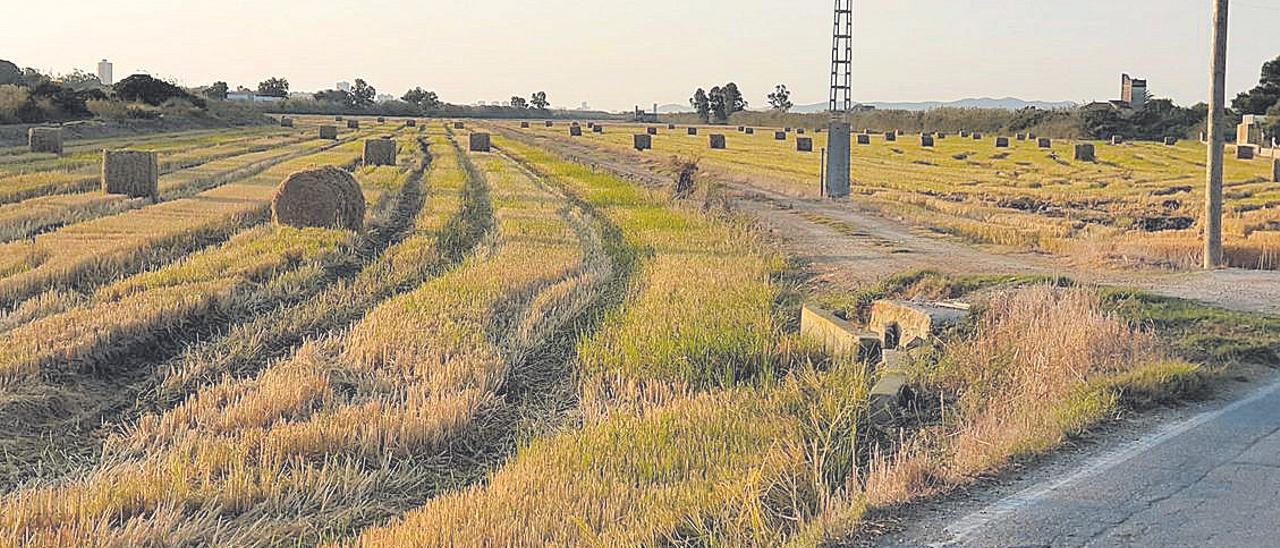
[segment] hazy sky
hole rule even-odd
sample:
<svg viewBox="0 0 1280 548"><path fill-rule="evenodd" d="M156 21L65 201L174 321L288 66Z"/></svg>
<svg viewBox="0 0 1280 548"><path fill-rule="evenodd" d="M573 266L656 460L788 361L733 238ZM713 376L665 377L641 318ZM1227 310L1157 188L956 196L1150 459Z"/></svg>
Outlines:
<svg viewBox="0 0 1280 548"><path fill-rule="evenodd" d="M774 83L788 83L798 105L827 100L832 0L344 0L6 0L0 34L0 57L47 71L91 70L103 56L114 62L117 80L139 69L193 86L219 80L251 87L271 75L288 77L295 91L331 88L336 81L363 77L381 91L398 96L415 84L434 90L450 102L492 101L545 88L554 105L622 109L655 103L685 103L694 88L736 80L754 106L761 106ZM1185 104L1202 101L1206 94L1210 0L855 0L855 99L865 101L947 100L975 96L1016 96L1027 99L1084 101L1117 97L1121 71L1150 79L1153 92ZM1230 75L1231 94L1256 84L1261 63L1280 54L1280 0L1233 0Z"/></svg>

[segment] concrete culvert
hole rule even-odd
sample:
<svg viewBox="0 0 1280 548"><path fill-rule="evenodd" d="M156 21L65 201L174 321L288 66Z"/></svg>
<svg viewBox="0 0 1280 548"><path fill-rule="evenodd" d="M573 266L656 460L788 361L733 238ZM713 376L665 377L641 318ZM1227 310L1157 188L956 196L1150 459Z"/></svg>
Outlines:
<svg viewBox="0 0 1280 548"><path fill-rule="evenodd" d="M291 128L294 127L294 120L283 116L280 120L280 127L287 127Z"/></svg>
<svg viewBox="0 0 1280 548"><path fill-rule="evenodd" d="M319 139L337 139L337 127L333 125L323 125L318 128L319 134Z"/></svg>
<svg viewBox="0 0 1280 548"><path fill-rule="evenodd" d="M1074 158L1077 161L1092 162L1096 161L1096 156L1094 144L1082 143L1075 145Z"/></svg>
<svg viewBox="0 0 1280 548"><path fill-rule="evenodd" d="M469 138L469 150L472 152L491 152L491 141L490 134L486 133L472 133Z"/></svg>
<svg viewBox="0 0 1280 548"><path fill-rule="evenodd" d="M369 139L364 142L364 165L369 166L392 166L396 165L396 161L397 145L395 141L390 139L380 138L378 139Z"/></svg>
<svg viewBox="0 0 1280 548"><path fill-rule="evenodd" d="M710 149L726 149L727 143L726 136L721 134L711 134L710 137Z"/></svg>
<svg viewBox="0 0 1280 548"><path fill-rule="evenodd" d="M277 187L271 203L273 219L276 224L301 228L314 227L361 231L367 206L361 189L355 178L350 173L335 167L327 166L322 168L305 170L291 174Z"/></svg>
<svg viewBox="0 0 1280 548"><path fill-rule="evenodd" d="M359 129L360 125L359 121L357 120L348 120L346 125L348 129Z"/></svg>
<svg viewBox="0 0 1280 548"><path fill-rule="evenodd" d="M150 198L154 200L158 197L158 171L157 152L122 150L116 151L104 150L101 171L101 187L106 194L120 194L135 198Z"/></svg>
<svg viewBox="0 0 1280 548"><path fill-rule="evenodd" d="M28 130L28 135L30 151L34 153L49 153L61 155L63 151L63 134L61 128L39 127L33 127Z"/></svg>
<svg viewBox="0 0 1280 548"><path fill-rule="evenodd" d="M796 140L797 151L802 152L813 152L813 142L812 138L806 137L798 137Z"/></svg>

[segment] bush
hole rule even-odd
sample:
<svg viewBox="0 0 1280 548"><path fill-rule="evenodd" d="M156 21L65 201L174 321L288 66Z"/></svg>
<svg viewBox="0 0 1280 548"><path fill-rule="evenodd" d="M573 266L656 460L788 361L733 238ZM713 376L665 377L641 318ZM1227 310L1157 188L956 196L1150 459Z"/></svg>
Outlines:
<svg viewBox="0 0 1280 548"><path fill-rule="evenodd" d="M153 106L160 106L172 99L183 99L200 108L206 107L204 101L191 95L184 90L168 82L156 79L148 75L136 74L116 83L113 87L116 96L124 101L144 103Z"/></svg>
<svg viewBox="0 0 1280 548"><path fill-rule="evenodd" d="M15 85L0 85L0 123L9 124L20 122L18 110L29 101L29 95L26 89Z"/></svg>

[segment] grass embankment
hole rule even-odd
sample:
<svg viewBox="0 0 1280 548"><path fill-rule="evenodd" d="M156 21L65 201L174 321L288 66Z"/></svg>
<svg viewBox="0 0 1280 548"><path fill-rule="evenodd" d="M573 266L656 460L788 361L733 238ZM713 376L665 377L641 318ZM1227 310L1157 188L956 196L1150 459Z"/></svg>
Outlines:
<svg viewBox="0 0 1280 548"><path fill-rule="evenodd" d="M1096 142L1097 162L1074 161L1074 145L1080 141L1054 140L1050 149L1039 149L1034 142L1012 140L1010 148L996 149L991 134L979 141L952 135L930 148L920 147L918 135L903 135L895 142L886 142L882 134L873 134L870 146L854 145L852 164L857 201L943 233L972 242L1056 252L1108 264L1184 268L1199 266L1197 221L1203 202L1204 145L1188 141L1172 147L1151 143L1130 143L1117 146ZM671 154L700 158L703 167L717 176L790 194L816 197L821 166L819 154L797 153L793 133L784 141L775 141L771 130L745 136L732 127L702 128L700 136L685 136L683 127L673 131L661 127L652 151L641 155L631 150L631 136L646 126L608 124L603 135L588 133L575 141L654 165ZM1270 182L1270 159L1243 161L1230 158L1227 163L1225 243L1232 266L1257 269L1280 269L1280 189ZM729 144L726 150L709 150L707 133L725 133ZM564 128L535 128L523 131L558 139L569 139ZM811 133L816 151L826 146L826 133Z"/></svg>
<svg viewBox="0 0 1280 548"><path fill-rule="evenodd" d="M203 390L172 411L142 420L136 429L112 443L110 462L81 481L54 488L24 491L6 498L0 521L9 541L39 545L60 544L226 542L238 544L309 541L340 533L416 498L426 482L447 481L450 473L432 471L431 460L467 438L493 407L502 405L497 392L524 355L590 303L595 285L607 275L607 263L564 201L538 187L506 160L482 155L477 161L490 179L496 225L489 239L456 269L378 307L347 334L321 339L253 377L227 379Z"/></svg>
<svg viewBox="0 0 1280 548"><path fill-rule="evenodd" d="M53 289L87 291L99 284L166 263L191 251L226 238L241 228L266 219L273 190L286 175L300 169L320 165L352 166L360 159L360 142L350 142L324 151L283 162L250 177L222 185L192 197L163 203L71 226L39 236L33 240L0 244L0 308L10 308L40 292Z"/></svg>

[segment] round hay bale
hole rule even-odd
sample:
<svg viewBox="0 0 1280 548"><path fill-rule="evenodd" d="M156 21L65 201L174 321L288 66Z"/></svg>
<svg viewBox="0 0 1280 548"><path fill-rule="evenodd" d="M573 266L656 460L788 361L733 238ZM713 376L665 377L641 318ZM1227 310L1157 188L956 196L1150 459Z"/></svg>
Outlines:
<svg viewBox="0 0 1280 548"><path fill-rule="evenodd" d="M351 174L335 167L327 166L322 168L299 171L290 175L277 187L271 203L273 221L277 224L302 228L313 227L343 229L357 231L362 229L367 205L359 185Z"/></svg>
<svg viewBox="0 0 1280 548"><path fill-rule="evenodd" d="M28 132L30 151L34 153L49 153L61 155L63 151L63 134L61 128L45 127L31 127Z"/></svg>
<svg viewBox="0 0 1280 548"><path fill-rule="evenodd" d="M490 134L477 132L469 135L469 150L472 152L491 152L491 141Z"/></svg>
<svg viewBox="0 0 1280 548"><path fill-rule="evenodd" d="M334 140L338 138L337 127L333 125L321 125L318 130L320 139L327 139Z"/></svg>
<svg viewBox="0 0 1280 548"><path fill-rule="evenodd" d="M384 117L377 117L377 122L380 123L384 123L386 122L386 118Z"/></svg>
<svg viewBox="0 0 1280 548"><path fill-rule="evenodd" d="M117 150L118 151L104 150L101 171L101 187L106 194L120 194L135 198L158 198L158 170L157 153L149 151Z"/></svg>
<svg viewBox="0 0 1280 548"><path fill-rule="evenodd" d="M383 138L365 140L363 153L364 165L369 166L392 166L396 165L396 158L397 146L395 141Z"/></svg>

